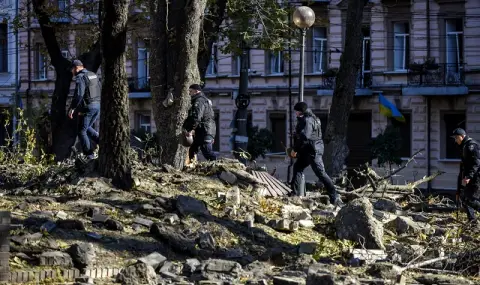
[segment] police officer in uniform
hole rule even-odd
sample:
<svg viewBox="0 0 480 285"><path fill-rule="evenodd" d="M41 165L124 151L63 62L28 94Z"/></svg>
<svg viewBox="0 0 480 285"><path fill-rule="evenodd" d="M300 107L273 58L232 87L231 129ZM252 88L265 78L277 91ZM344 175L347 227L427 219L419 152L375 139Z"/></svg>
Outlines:
<svg viewBox="0 0 480 285"><path fill-rule="evenodd" d="M89 160L94 158L94 152L91 146L90 139L98 144L99 142L99 134L92 126L98 118L100 112L101 84L96 74L84 68L83 63L79 60L74 60L72 63L71 71L76 78L76 84L73 98L68 113L68 118L73 119L73 115L76 111L81 116L78 136L82 146L84 155L85 154Z"/></svg>
<svg viewBox="0 0 480 285"><path fill-rule="evenodd" d="M480 163L480 147L478 142L469 137L463 129L458 128L454 130L452 137L460 147L462 161L460 165L460 172L458 178L458 183L459 185L457 194L465 205L467 212L467 216L470 222L476 224L478 223L475 217L474 210L475 210L480 212L480 175L479 171ZM463 193L459 193L461 188ZM460 187L460 185L464 186Z"/></svg>
<svg viewBox="0 0 480 285"><path fill-rule="evenodd" d="M321 123L319 119L314 115L305 102L299 102L294 107L297 118L297 123L295 131L295 141L293 149L290 153L291 156L297 158L293 168L293 175L292 188L295 195L301 196L305 196L305 180L303 172L306 167L310 166L318 178L324 185L330 198L330 203L336 206L342 206L343 204L337 193L336 189L333 182L326 172L324 166L322 158L324 150L324 146L322 138Z"/></svg>
<svg viewBox="0 0 480 285"><path fill-rule="evenodd" d="M193 136L193 143L189 149L189 156L190 162L194 158L200 148L204 157L209 161L216 160L216 156L212 149L216 132L216 126L214 117L214 113L211 100L208 99L202 91L200 85L196 84L192 84L189 88L189 92L191 96L191 107L188 113L188 116L184 123L183 127L187 136Z"/></svg>

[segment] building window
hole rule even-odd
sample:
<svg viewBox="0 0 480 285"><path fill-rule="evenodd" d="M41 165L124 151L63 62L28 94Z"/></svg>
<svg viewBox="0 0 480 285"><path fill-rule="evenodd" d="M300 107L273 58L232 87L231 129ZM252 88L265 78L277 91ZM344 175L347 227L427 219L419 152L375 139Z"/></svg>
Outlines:
<svg viewBox="0 0 480 285"><path fill-rule="evenodd" d="M405 22L397 22L399 23L394 23L393 27L394 31L394 51L393 49L394 55L394 69L401 71L407 70L409 63L409 55L410 51L409 42L409 23Z"/></svg>
<svg viewBox="0 0 480 285"><path fill-rule="evenodd" d="M461 72L463 60L463 19L446 19L446 64L447 62L446 70L447 82L461 82Z"/></svg>
<svg viewBox="0 0 480 285"><path fill-rule="evenodd" d="M241 67L241 56L234 56L233 59L233 63L232 61L233 67L233 75L240 75ZM250 55L250 51L248 51L247 54L247 68L249 69L251 68Z"/></svg>
<svg viewBox="0 0 480 285"><path fill-rule="evenodd" d="M312 42L313 46L312 45L313 53L313 72L320 73L324 73L327 69L327 29L324 27L313 27L313 38Z"/></svg>
<svg viewBox="0 0 480 285"><path fill-rule="evenodd" d="M98 8L99 2L95 0L84 0L84 4L83 11L85 15L90 15L88 16L97 15L98 13Z"/></svg>
<svg viewBox="0 0 480 285"><path fill-rule="evenodd" d="M362 66L360 82L359 87L363 88L368 87L370 86L371 78L371 44L370 31L370 27L363 27L362 30L363 35L362 50Z"/></svg>
<svg viewBox="0 0 480 285"><path fill-rule="evenodd" d="M284 63L283 52L281 51L276 51L274 52L270 52L270 72L273 74L280 74L284 72Z"/></svg>
<svg viewBox="0 0 480 285"><path fill-rule="evenodd" d="M0 24L0 72L8 72L8 28L7 24Z"/></svg>
<svg viewBox="0 0 480 285"><path fill-rule="evenodd" d="M390 122L399 132L400 137L401 141L401 145L399 150L397 154L399 157L406 158L410 158L411 156L411 149L412 131L412 127L411 114L400 110L405 119L405 122L400 122L395 119L390 119Z"/></svg>
<svg viewBox="0 0 480 285"><path fill-rule="evenodd" d="M40 44L36 44L35 51L35 65L34 69L35 71L35 79L40 80L46 79L47 77L47 64L46 57L43 53L42 47Z"/></svg>
<svg viewBox="0 0 480 285"><path fill-rule="evenodd" d="M274 138L273 148L272 146L271 152L276 153L285 152L284 144L286 146L287 128L286 130L287 124L287 117L285 112L273 112L269 113L269 117L270 129L273 134Z"/></svg>
<svg viewBox="0 0 480 285"><path fill-rule="evenodd" d="M218 47L216 43L215 42L212 46L210 60L209 58L209 63L207 68L206 75L210 76L214 76L217 75L218 69Z"/></svg>
<svg viewBox="0 0 480 285"><path fill-rule="evenodd" d="M149 57L150 55L149 50L145 43L143 41L139 41L137 51L137 81L138 87L139 89L148 88L149 84Z"/></svg>
<svg viewBox="0 0 480 285"><path fill-rule="evenodd" d="M63 13L64 15L60 15L61 18L69 16L65 14L68 13L69 5L69 0L57 0L57 5L58 9L61 14Z"/></svg>
<svg viewBox="0 0 480 285"><path fill-rule="evenodd" d="M460 149L451 137L453 132L456 128L460 128L465 129L466 121L466 117L465 112L459 112L455 113L447 113L443 114L441 124L442 146L443 144L442 151L442 158L449 159L460 159L461 157Z"/></svg>
<svg viewBox="0 0 480 285"><path fill-rule="evenodd" d="M136 127L137 131L141 131L147 133L151 133L151 117L150 112L138 112L136 115Z"/></svg>
<svg viewBox="0 0 480 285"><path fill-rule="evenodd" d="M212 146L213 151L220 151L220 113L218 110L214 112L215 116L216 132L213 145Z"/></svg>
<svg viewBox="0 0 480 285"><path fill-rule="evenodd" d="M70 58L69 55L69 51L67 50L62 50L61 53L64 58L69 59Z"/></svg>

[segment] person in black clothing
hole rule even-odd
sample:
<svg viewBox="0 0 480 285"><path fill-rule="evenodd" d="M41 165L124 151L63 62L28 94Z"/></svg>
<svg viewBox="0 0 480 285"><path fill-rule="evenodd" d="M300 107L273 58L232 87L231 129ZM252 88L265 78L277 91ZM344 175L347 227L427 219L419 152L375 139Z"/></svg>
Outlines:
<svg viewBox="0 0 480 285"><path fill-rule="evenodd" d="M293 176L292 187L294 194L301 196L305 196L305 180L303 172L306 167L311 166L315 174L324 185L330 198L330 202L336 206L343 204L338 195L333 182L326 172L324 166L322 158L324 150L324 146L322 138L321 124L320 120L316 117L304 102L299 102L294 107L297 118L297 123L295 131L295 141L293 149L290 155L297 158L293 168Z"/></svg>
<svg viewBox="0 0 480 285"><path fill-rule="evenodd" d="M214 116L214 112L212 106L212 102L207 98L198 84L192 84L189 88L189 92L192 97L191 103L191 107L188 113L188 116L184 123L183 127L186 132L187 136L194 136L193 143L189 149L189 157L191 161L198 152L199 147L203 155L208 161L216 160L216 156L213 152L212 147L216 131L216 126Z"/></svg>
<svg viewBox="0 0 480 285"><path fill-rule="evenodd" d="M479 171L480 163L480 147L478 142L469 137L463 129L458 128L454 130L452 137L460 147L462 161L460 165L460 172L458 178L458 186L457 195L466 207L467 216L470 222L477 223L474 211L475 210L480 212L480 175Z"/></svg>
<svg viewBox="0 0 480 285"><path fill-rule="evenodd" d="M71 70L76 79L75 78L76 84L74 94L68 113L68 116L71 120L76 111L80 117L81 115L78 135L83 149L83 153L90 159L94 158L94 152L91 146L90 139L98 144L99 142L99 135L92 126L99 117L100 109L101 88L99 79L96 74L84 68L83 63L79 60L73 60Z"/></svg>

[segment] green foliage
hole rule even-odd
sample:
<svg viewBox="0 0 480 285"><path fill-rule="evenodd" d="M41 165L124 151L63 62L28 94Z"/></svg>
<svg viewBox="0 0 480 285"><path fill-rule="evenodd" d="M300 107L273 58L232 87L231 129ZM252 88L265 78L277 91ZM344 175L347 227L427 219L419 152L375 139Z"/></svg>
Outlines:
<svg viewBox="0 0 480 285"><path fill-rule="evenodd" d="M289 44L289 32L294 30L288 20L288 15L293 13L293 9L287 5L287 1L283 6L281 1L271 0L227 0L227 19L220 31L219 39L225 43L220 49L226 54L232 53L237 55L241 54L243 43L244 42L250 47L274 50L282 50Z"/></svg>
<svg viewBox="0 0 480 285"><path fill-rule="evenodd" d="M398 128L393 125L388 125L383 132L378 135L373 141L372 152L374 158L378 159L378 165L381 166L387 164L390 166L394 164L397 165L401 165L402 161L398 153L402 146L402 140L400 132Z"/></svg>
<svg viewBox="0 0 480 285"><path fill-rule="evenodd" d="M261 129L257 126L253 126L248 128L248 136L249 138L247 150L250 156L249 160L253 161L260 156L265 159L265 155L273 146L273 134L268 129L264 128Z"/></svg>
<svg viewBox="0 0 480 285"><path fill-rule="evenodd" d="M53 155L46 154L43 150L37 150L37 143L35 128L30 127L24 115L23 110L17 108L17 119L15 128L12 134L9 133L9 128L12 123L11 119L11 115L9 111L4 111L5 122L4 126L7 136L6 141L6 145L0 147L0 164L27 164L40 166L36 170L37 173L30 173L39 175L45 170L43 166L54 164L54 159ZM15 141L15 137L17 137L17 141Z"/></svg>

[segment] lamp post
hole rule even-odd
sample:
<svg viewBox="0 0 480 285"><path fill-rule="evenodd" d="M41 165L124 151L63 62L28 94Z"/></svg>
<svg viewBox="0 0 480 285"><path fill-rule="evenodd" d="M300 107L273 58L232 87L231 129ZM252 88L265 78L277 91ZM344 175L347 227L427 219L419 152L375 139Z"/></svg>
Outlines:
<svg viewBox="0 0 480 285"><path fill-rule="evenodd" d="M293 14L293 20L296 26L301 29L302 33L301 40L300 67L299 88L299 101L303 101L304 89L304 76L305 62L304 58L305 50L305 43L306 33L307 29L313 25L315 21L315 14L313 10L309 7L305 6L297 7Z"/></svg>

